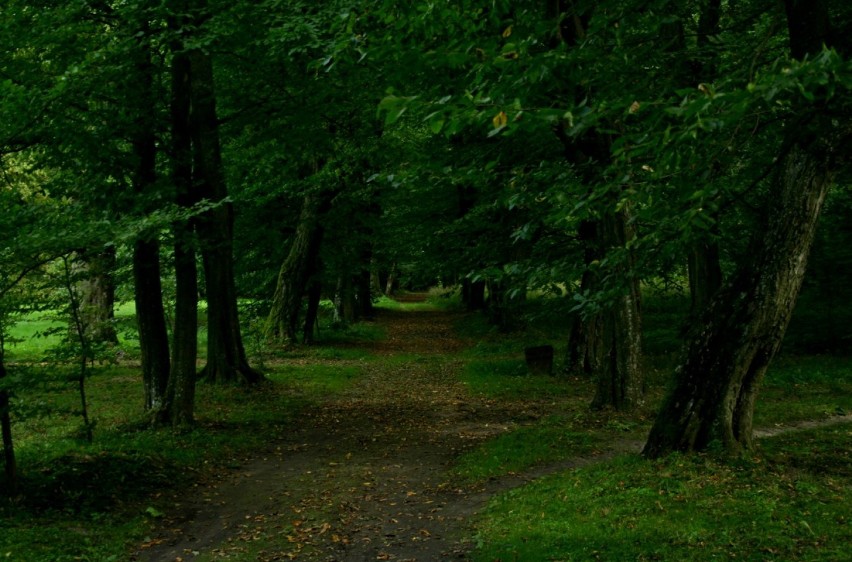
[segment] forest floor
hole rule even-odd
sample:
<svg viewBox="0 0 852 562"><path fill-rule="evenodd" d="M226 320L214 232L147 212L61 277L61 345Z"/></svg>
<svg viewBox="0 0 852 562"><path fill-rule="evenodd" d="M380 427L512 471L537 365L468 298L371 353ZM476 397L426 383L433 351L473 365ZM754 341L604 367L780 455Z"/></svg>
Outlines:
<svg viewBox="0 0 852 562"><path fill-rule="evenodd" d="M342 394L302 413L298 427L285 435L270 436L270 448L233 471L179 499L180 510L164 524L159 535L138 551L138 561L190 560L199 555L215 558L238 557L255 537L282 534L267 550L257 554L257 560L418 560L463 559L472 546L467 543L470 517L495 493L524 483L550 470L497 479L478 485L459 484L448 472L455 460L482 440L545 414L548 405L533 401L507 402L472 396L458 378L462 362L456 354L471 344L455 336L454 325L461 314L442 311L402 312L383 310L376 320L386 328L387 339L365 344L371 352L385 357ZM562 469L621 451L639 450L640 442L616 443L592 456L579 457L548 469Z"/></svg>
<svg viewBox="0 0 852 562"><path fill-rule="evenodd" d="M399 561L464 560L475 545L470 543L472 518L494 494L515 487L549 473L595 462L623 453L638 452L642 444L632 436L614 440L571 458L526 472L470 484L450 472L460 455L496 435L554 413L553 408L566 407L546 400L495 400L471 394L458 375L465 364L461 353L473 343L459 338L454 328L462 313L442 311L403 312L382 310L376 320L388 333L384 340L364 344L372 354L382 357L347 390L301 413L296 424L280 435L270 435L268 448L174 500L174 506L155 535L137 550L134 560L152 562L227 560L277 560L336 561L392 560Z"/></svg>

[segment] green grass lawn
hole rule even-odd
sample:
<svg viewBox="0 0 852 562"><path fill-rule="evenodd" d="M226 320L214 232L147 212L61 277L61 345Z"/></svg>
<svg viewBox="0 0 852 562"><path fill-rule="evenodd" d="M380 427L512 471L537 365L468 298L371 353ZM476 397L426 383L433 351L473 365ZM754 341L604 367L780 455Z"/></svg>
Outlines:
<svg viewBox="0 0 852 562"><path fill-rule="evenodd" d="M849 446L852 424L785 434L760 440L758 452L746 460L725 460L706 455L674 455L652 463L632 454L547 477L495 497L477 519L474 560L485 562L556 560L847 560L852 534L848 524L851 515L848 493L852 480ZM597 415L579 407L573 416L549 416L492 438L461 457L453 471L468 481L482 481L602 450L615 439L626 438L642 442L675 366L684 306L668 305L652 299L645 312L647 407L633 415L610 412ZM771 366L756 406L755 426L768 428L791 425L804 420L827 420L852 410L852 362L848 357L824 355L781 355ZM533 340L526 334L499 335L475 318L468 318L460 328L478 341L469 352L462 378L472 391L498 400L549 399L562 403L578 393L587 406L593 394L593 380L565 379L527 376L520 351Z"/></svg>
<svg viewBox="0 0 852 562"><path fill-rule="evenodd" d="M475 561L545 560L813 560L848 560L852 534L848 522L852 514L848 493L852 478L849 445L852 426L845 425L764 440L758 455L746 461L728 462L703 455L673 455L655 462L628 455L593 466L567 471L497 496L479 518Z"/></svg>
<svg viewBox="0 0 852 562"><path fill-rule="evenodd" d="M0 502L0 559L23 562L120 561L129 544L141 544L152 522L169 510L167 495L159 492L190 487L205 471L235 465L266 443L268 433L285 431L296 423L303 407L344 391L378 361L417 361L408 355L389 358L371 353L367 344L387 336L378 324L370 322L335 328L323 323L316 346L285 350L258 344L271 384L259 390L198 385L197 426L190 431L150 430L141 409L142 391L138 369L130 364L96 364L87 382L90 414L96 425L93 445L81 440L77 392L67 367L43 362L52 340L33 336L57 325L46 315L29 315L14 327L15 342L7 357L16 391L12 404L22 495ZM652 462L626 455L580 469L564 471L495 497L477 520L475 560L699 560L722 559L769 560L842 560L850 538L848 492L852 479L848 446L852 429L848 424L759 440L759 452L748 460L728 461L705 455L675 456ZM462 316L456 328L471 346L455 358L462 364L459 376L469 393L492 404L524 403L539 412L462 454L447 476L462 486L600 453L617 440L642 441L673 369L671 350L677 338L676 310L650 308L647 326L656 339L645 361L649 374L648 406L636 413L592 412L587 408L594 392L594 380L575 377L528 375L522 358L525 345L554 343L559 358L563 343L556 319L538 315L542 322L524 333L499 334L480 316ZM825 420L852 409L852 364L847 357L824 355L785 355L772 364L757 404L755 422L758 427L784 426L803 420ZM425 303L379 302L379 306L404 312L457 306L450 297L434 296ZM119 323L132 328L132 308L118 313ZM127 334L121 345L133 346L133 334Z"/></svg>
<svg viewBox="0 0 852 562"><path fill-rule="evenodd" d="M272 384L258 389L197 385L196 426L189 432L150 428L142 411L142 386L137 367L96 366L87 382L90 415L95 423L94 443L88 444L81 438L76 387L57 373L55 367L11 365L12 376L34 385L19 387L13 399L15 445L20 475L19 494L10 500L0 499L0 560L27 562L123 561L129 545L142 543L151 524L171 507L167 500L170 491L188 487L205 473L241 463L244 457L268 445L270 435L287 431L304 407L344 389L363 373L363 362L335 359L335 365L294 355L266 373Z"/></svg>

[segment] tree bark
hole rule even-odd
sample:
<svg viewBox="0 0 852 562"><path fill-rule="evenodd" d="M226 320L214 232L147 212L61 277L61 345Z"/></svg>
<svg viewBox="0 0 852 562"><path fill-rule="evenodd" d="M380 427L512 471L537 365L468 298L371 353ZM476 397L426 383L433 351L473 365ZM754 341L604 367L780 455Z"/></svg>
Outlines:
<svg viewBox="0 0 852 562"><path fill-rule="evenodd" d="M602 361L603 344L602 321L600 314L584 316L580 313L575 313L571 320L564 369L566 373L579 373L590 376L600 372ZM593 263L601 259L602 255L598 238L599 221L585 220L578 227L578 238L583 243L585 269L582 274L580 286L580 293L584 295L591 294L597 290L597 275L591 268Z"/></svg>
<svg viewBox="0 0 852 562"><path fill-rule="evenodd" d="M636 236L629 219L627 208L608 212L600 222L601 241L608 252L624 252L626 262L617 265L613 275L624 282L623 294L619 297L601 313L601 326L597 328L602 336L601 368L598 372L598 385L591 407L600 409L609 406L619 410L629 410L641 405L643 401L644 385L641 368L641 320L640 305L641 299L639 281L633 270L632 256L627 246L628 242Z"/></svg>
<svg viewBox="0 0 852 562"><path fill-rule="evenodd" d="M198 293L196 257L192 245L193 232L190 224L176 225L176 241L174 253L176 286L175 324L173 334L173 352L169 379L159 421L164 423L169 422L175 427L191 425L194 421L195 385L196 381L197 337L197 297Z"/></svg>
<svg viewBox="0 0 852 562"><path fill-rule="evenodd" d="M719 246L716 240L704 239L693 244L688 257L688 277L691 301L691 311L690 316L693 320L697 320L712 298L722 285L723 277L720 262Z"/></svg>
<svg viewBox="0 0 852 562"><path fill-rule="evenodd" d="M215 203L215 207L205 212L197 221L206 284L208 320L207 363L201 375L208 380L220 383L256 383L265 379L260 373L249 366L243 345L238 314L233 262L233 205L226 201L227 193L222 166L215 98L215 89L211 56L199 50L189 52L191 88L191 134L194 168L193 185L199 199L205 199Z"/></svg>
<svg viewBox="0 0 852 562"><path fill-rule="evenodd" d="M80 296L81 319L88 341L92 343L100 343L117 344L118 340L114 324L115 284L111 273L115 267L116 256L114 247L110 247L98 252L81 251L80 258L76 263L78 274L83 279L77 283Z"/></svg>
<svg viewBox="0 0 852 562"><path fill-rule="evenodd" d="M268 321L268 333L274 339L291 343L297 343L297 330L302 304L302 298L308 286L311 276L315 274L318 267L318 257L324 231L319 219L329 210L334 193L330 192L308 193L304 199L299 221L289 253L282 265L279 274Z"/></svg>
<svg viewBox="0 0 852 562"><path fill-rule="evenodd" d="M352 279L350 274L342 274L338 279L334 300L335 308L335 322L345 324L351 324L357 320L357 308L355 302Z"/></svg>
<svg viewBox="0 0 852 562"><path fill-rule="evenodd" d="M709 233L692 244L687 258L688 276L691 300L691 320L696 321L723 283L723 277L720 261L720 253L718 241ZM719 33L719 26L721 15L721 0L705 0L702 5L698 23L697 54L692 63L692 85L696 87L703 82L713 81L717 72L717 56L706 51L712 48L711 38Z"/></svg>
<svg viewBox="0 0 852 562"><path fill-rule="evenodd" d="M162 295L160 245L157 232L148 232L134 243L133 254L133 269L135 309L139 338L144 394L144 406L146 411L156 411L161 407L169 377L170 365L168 337ZM134 190L137 196L144 198L154 195L157 177L156 167L157 139L155 122L149 111L155 102L152 90L154 71L151 59L150 32L148 21L144 20L139 23L139 40L137 45L135 70L137 102L136 111L136 128L133 140L133 148L138 162L134 176Z"/></svg>
<svg viewBox="0 0 852 562"><path fill-rule="evenodd" d="M369 319L374 317L374 309L372 299L373 295L371 289L370 272L368 268L363 268L357 277L356 298L358 310L357 314L360 318Z"/></svg>
<svg viewBox="0 0 852 562"><path fill-rule="evenodd" d="M196 375L197 343L197 302L198 296L193 225L191 219L174 224L174 261L176 285L174 322L171 365L165 395L159 408L153 412L154 423L182 426L193 424L194 418L194 403ZM175 199L178 205L190 209L196 201L192 183L192 143L190 121L191 96L190 61L182 45L174 45L171 72L171 123L172 181L175 191ZM179 27L174 19L169 26L174 30ZM183 9L182 3L177 1L176 9Z"/></svg>
<svg viewBox="0 0 852 562"><path fill-rule="evenodd" d="M375 257L373 257L370 266L370 282L371 292L376 295L384 295L384 287L381 281L381 271L378 262Z"/></svg>
<svg viewBox="0 0 852 562"><path fill-rule="evenodd" d="M393 263L387 277L385 293L388 297L392 297L396 291L398 282L397 277L398 272L396 263Z"/></svg>
<svg viewBox="0 0 852 562"><path fill-rule="evenodd" d="M741 266L736 275L712 300L702 319L702 326L688 340L685 360L678 369L676 386L664 403L645 445L644 455L658 457L672 451L703 450L716 441L729 453L735 454L752 448L752 429L753 409L758 389L770 362L779 348L790 319L801 285L821 206L832 180L836 145L814 136L797 140L782 159L773 184L766 230L753 245L749 253L756 261Z"/></svg>
<svg viewBox="0 0 852 562"><path fill-rule="evenodd" d="M511 298L509 293L511 286L509 278L504 278L498 281L492 281L488 283L489 296L487 306L489 323L497 327L498 331L505 333L510 332L518 327L518 319L517 308L518 302Z"/></svg>
<svg viewBox="0 0 852 562"><path fill-rule="evenodd" d="M159 242L155 237L149 240L139 239L134 243L133 270L135 289L136 316L139 336L144 393L144 404L146 411L156 410L161 406L168 381L170 368L168 336L163 305L160 272Z"/></svg>
<svg viewBox="0 0 852 562"><path fill-rule="evenodd" d="M578 368L582 359L582 367L594 369L593 362L600 357L600 367L596 372L598 384L591 408L600 408L611 406L620 410L630 409L642 403L643 384L640 366L641 350L641 326L639 280L634 276L633 258L627 244L636 235L625 209L617 209L618 200L607 200L597 219L582 221L579 230L579 238L584 244L586 267L581 285L586 282L586 290L593 290L599 281L592 274L588 265L607 254L625 254L621 261L610 274L614 278L623 278L625 286L620 296L613 303L606 303L604 310L595 316L576 317L572 327L573 342L569 337L568 367ZM611 137L601 129L590 130L581 138L570 137L560 125L555 131L562 144L566 159L578 165L584 180L591 187L599 182L602 171L611 154ZM575 46L585 39L594 4L580 6L568 0L555 0L548 5L548 16L559 16L558 39L570 46ZM674 30L664 30L663 34L670 34L670 42L677 42L683 36ZM576 91L575 97L591 95L586 91Z"/></svg>
<svg viewBox="0 0 852 562"><path fill-rule="evenodd" d="M314 342L314 328L317 324L318 314L322 291L322 284L319 280L315 279L309 283L308 290L308 302L303 329L303 344L309 345Z"/></svg>
<svg viewBox="0 0 852 562"><path fill-rule="evenodd" d="M852 132L848 117L841 123L837 117L818 114L810 122L793 125L786 140L787 149L780 158L766 204L767 212L763 230L756 234L749 254L755 261L741 265L734 277L713 298L703 317L703 326L692 334L686 346L686 357L677 371L676 385L665 400L647 440L643 454L653 458L674 451L702 450L717 442L729 455L751 450L753 411L759 387L770 363L780 346L800 290L823 201L843 158ZM792 55L798 58L817 52L828 35L824 3L786 0Z"/></svg>

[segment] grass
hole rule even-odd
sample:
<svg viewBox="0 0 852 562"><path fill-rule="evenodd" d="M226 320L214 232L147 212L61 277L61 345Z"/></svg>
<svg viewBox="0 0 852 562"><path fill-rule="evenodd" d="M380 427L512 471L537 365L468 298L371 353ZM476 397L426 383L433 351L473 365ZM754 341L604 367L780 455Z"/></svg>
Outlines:
<svg viewBox="0 0 852 562"><path fill-rule="evenodd" d="M341 392L360 376L362 368L358 366L299 363L282 366L277 369L272 380L278 381L287 388L315 399L323 398Z"/></svg>
<svg viewBox="0 0 852 562"><path fill-rule="evenodd" d="M269 446L270 441L293 425L304 407L342 391L363 373L365 352L354 347L359 340L382 337L380 331L368 326L335 333L335 344L354 346L336 350L329 345L308 350L305 358L298 351L288 354L266 373L271 383L260 388L224 387L199 383L196 401L196 425L189 431L150 428L142 411L142 387L138 368L112 365L96 366L87 382L90 415L96 424L93 444L81 440L77 390L61 365L29 365L18 362L10 364L10 378L15 380L13 427L22 494L10 500L0 499L0 559L21 562L95 561L124 560L129 545L142 543L151 524L173 508L168 499L172 491L188 487L207 472L241 464L243 458ZM30 348L30 357L39 356Z"/></svg>
<svg viewBox="0 0 852 562"><path fill-rule="evenodd" d="M39 362L50 358L52 350L61 345L63 333L68 325L66 321L59 318L56 312L45 311L31 313L18 317L9 330L9 337L6 343L7 361L14 362ZM138 339L136 334L135 305L131 302L117 305L114 312L115 316L114 324L119 341L116 351L120 350L125 357L137 357L139 352ZM206 330L201 330L205 342L206 340Z"/></svg>
<svg viewBox="0 0 852 562"><path fill-rule="evenodd" d="M703 455L673 456L653 463L634 456L622 456L584 468L565 471L495 497L477 521L475 561L568 560L699 560L722 559L771 560L847 560L846 547L852 537L847 525L851 512L846 494L852 481L848 443L851 432L849 424L760 440L760 452L749 460L727 461ZM498 334L480 317L463 318L458 329L477 342L465 355L466 364L461 377L471 391L498 401L547 400L573 414L548 416L487 440L461 457L452 472L464 481L478 482L596 452L619 437L642 442L664 387L671 379L681 341L681 328L688 306L684 299L647 299L643 318L650 405L635 414L591 413L586 409L593 393L593 380L527 376L522 356L523 347L547 339L547 333ZM852 367L846 356L784 355L773 363L762 388L755 415L755 425L760 428L828 418L852 409Z"/></svg>
<svg viewBox="0 0 852 562"><path fill-rule="evenodd" d="M655 463L631 456L551 476L494 498L479 520L475 560L700 560L725 559L764 560L847 560L852 533L847 523L852 513L846 494L852 479L848 446L850 425L767 440L763 455L752 460L729 463L698 455L687 456L673 455ZM816 456L816 462L801 462Z"/></svg>
<svg viewBox="0 0 852 562"><path fill-rule="evenodd" d="M577 430L569 419L558 416L551 416L536 425L519 428L488 440L478 448L461 456L453 469L453 473L464 481L475 482L524 471L530 468L590 454L601 442L600 438L589 431Z"/></svg>
<svg viewBox="0 0 852 562"><path fill-rule="evenodd" d="M262 348L271 385L257 390L201 384L198 389L196 428L181 432L149 429L141 412L141 385L137 368L97 365L88 381L91 414L96 423L94 445L80 440L76 390L62 367L27 364L45 357L51 338L32 337L54 326L48 317L33 315L18 322L10 375L17 380L15 436L25 495L0 504L0 559L24 561L120 560L128 545L142 543L149 525L171 509L167 491L189 486L207 471L240 464L243 458L268 445L270 436L290 430L303 408L347 389L375 360L403 364L426 359L415 355L376 356L363 346L387 336L381 326L371 322L321 329L316 346L286 350ZM850 486L849 425L761 440L761 453L749 460L727 462L707 456L673 456L655 463L627 456L552 476L496 497L478 521L476 560L694 560L717 559L841 560L850 535L846 493ZM459 377L470 392L495 405L512 403L537 414L505 423L511 430L486 440L460 457L448 476L462 484L480 485L483 481L598 453L616 439L643 439L653 415L654 404L636 414L588 411L595 384L590 379L528 375L523 358L524 346L553 343L559 360L564 332L558 313L532 301L526 313L539 322L523 332L500 334L479 315L462 315L456 328L461 336L477 343L457 357L463 364ZM755 425L764 427L825 418L852 410L852 367L845 356L785 355L773 363L757 403ZM655 401L671 375L684 304L648 299L645 308L646 349L651 395ZM435 295L424 303L381 301L376 306L401 312L457 307L454 298ZM132 316L121 312L118 323L132 328ZM296 537L301 529L287 527L284 531Z"/></svg>
<svg viewBox="0 0 852 562"><path fill-rule="evenodd" d="M538 399L563 396L575 390L575 379L543 375L529 375L524 359L498 359L474 359L467 362L460 378L472 393L493 398L506 399Z"/></svg>
<svg viewBox="0 0 852 562"><path fill-rule="evenodd" d="M805 420L822 419L839 414L852 412L852 361L845 357L816 355L818 356L783 356L774 361L769 370L755 408L755 426L762 427Z"/></svg>

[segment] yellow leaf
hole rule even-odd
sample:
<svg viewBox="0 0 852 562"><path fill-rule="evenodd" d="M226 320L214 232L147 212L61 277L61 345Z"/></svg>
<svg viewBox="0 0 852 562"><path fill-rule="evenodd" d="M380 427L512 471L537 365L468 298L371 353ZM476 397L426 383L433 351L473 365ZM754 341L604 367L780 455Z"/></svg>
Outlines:
<svg viewBox="0 0 852 562"><path fill-rule="evenodd" d="M641 106L638 101L634 101L630 106L629 109L629 113L632 114L637 113Z"/></svg>
<svg viewBox="0 0 852 562"><path fill-rule="evenodd" d="M502 111L496 115L492 120L492 122L495 128L500 128L506 126L508 120L507 116L505 112Z"/></svg>
<svg viewBox="0 0 852 562"><path fill-rule="evenodd" d="M510 25L502 32L502 36L503 38L507 38L511 35L512 31L512 25Z"/></svg>

